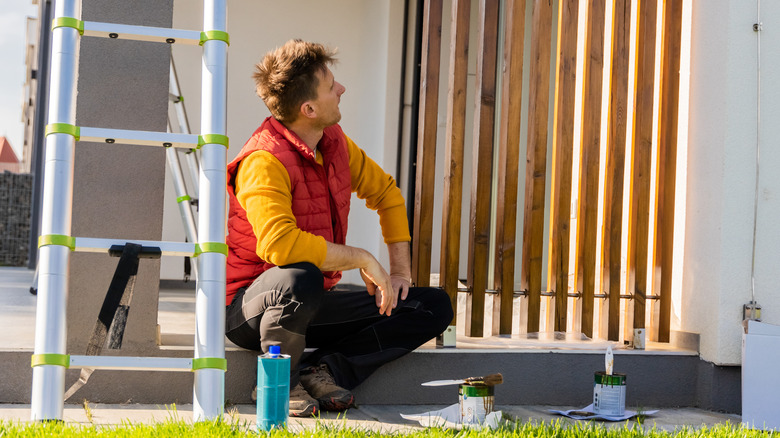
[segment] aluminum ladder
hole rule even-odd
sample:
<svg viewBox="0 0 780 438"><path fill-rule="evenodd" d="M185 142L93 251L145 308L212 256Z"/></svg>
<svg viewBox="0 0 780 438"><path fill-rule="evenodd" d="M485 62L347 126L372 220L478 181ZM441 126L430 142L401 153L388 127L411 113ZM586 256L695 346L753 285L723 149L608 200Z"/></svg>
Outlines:
<svg viewBox="0 0 780 438"><path fill-rule="evenodd" d="M178 207L185 235L189 242L197 242L197 228L192 208L193 200L188 191L187 186L179 157L179 148L166 148L166 157L171 174ZM191 133L183 98L181 92L173 58L171 56L169 88L169 101L172 105L176 114L176 124L172 123L169 116L168 126L169 132L175 132L187 134ZM186 150L185 155L194 192L198 193L198 176L200 167L197 148ZM197 264L191 266L197 279ZM185 281L190 280L185 271ZM197 204L197 197L195 202Z"/></svg>
<svg viewBox="0 0 780 438"><path fill-rule="evenodd" d="M197 31L80 21L80 0L58 0L56 4L52 35L51 89L47 127L41 235L39 241L39 282L33 367L31 419L35 421L61 420L63 416L65 375L66 368L187 371L194 373L193 414L195 421L219 418L223 412L226 363L224 345L225 266L227 250L225 243L226 213L226 168L228 140L226 136L226 73L228 37L226 30L227 0L204 0L204 31ZM144 241L129 242L160 249L162 255L195 256L198 264L194 358L75 356L66 354L66 308L69 275L68 268L70 251L107 252L111 246L129 243L118 239L102 239L71 236L74 152L77 140L124 144L201 149L201 168L199 174L199 233L197 241L188 243ZM201 45L203 49L201 135L79 127L75 125L75 106L79 45L81 36L118 38L152 42Z"/></svg>

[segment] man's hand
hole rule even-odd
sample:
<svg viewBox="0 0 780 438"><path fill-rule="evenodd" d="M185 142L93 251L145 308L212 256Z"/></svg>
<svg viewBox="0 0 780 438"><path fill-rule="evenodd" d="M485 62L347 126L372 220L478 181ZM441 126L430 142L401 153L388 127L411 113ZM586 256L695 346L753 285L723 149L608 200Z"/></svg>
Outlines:
<svg viewBox="0 0 780 438"><path fill-rule="evenodd" d="M393 289L397 295L402 301L406 299L408 295L409 289L411 286L410 278L408 276L393 274L391 274L391 281Z"/></svg>
<svg viewBox="0 0 780 438"><path fill-rule="evenodd" d="M378 261L372 256L372 261L365 267L360 269L361 276L365 282L368 293L376 298L376 303L380 314L390 315L393 308L397 307L398 293L394 286L392 278L387 273Z"/></svg>
<svg viewBox="0 0 780 438"><path fill-rule="evenodd" d="M389 316L393 308L397 306L398 292L394 287L391 277L371 253L363 249L327 242L327 253L324 263L319 267L322 271L345 270L358 268L365 283L369 294L376 297L377 306L380 314L385 314Z"/></svg>

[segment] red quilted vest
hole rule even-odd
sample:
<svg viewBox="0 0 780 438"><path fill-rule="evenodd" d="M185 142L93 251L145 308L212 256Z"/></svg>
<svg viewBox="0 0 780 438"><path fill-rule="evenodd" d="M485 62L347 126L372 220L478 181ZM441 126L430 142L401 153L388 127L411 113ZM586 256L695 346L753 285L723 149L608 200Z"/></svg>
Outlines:
<svg viewBox="0 0 780 438"><path fill-rule="evenodd" d="M235 196L235 178L239 163L251 153L261 150L270 152L284 165L290 177L292 196L292 211L301 230L324 237L330 243L345 244L352 188L347 143L343 132L338 125L326 128L317 148L323 159L322 167L316 162L313 152L295 134L274 118L268 117L247 142L239 154L227 167L229 203L228 231L227 242L229 249L227 260L227 304L231 303L236 291L251 284L260 274L274 265L263 260L256 253L257 239L242 207ZM341 271L324 272L324 286L327 291L341 279Z"/></svg>

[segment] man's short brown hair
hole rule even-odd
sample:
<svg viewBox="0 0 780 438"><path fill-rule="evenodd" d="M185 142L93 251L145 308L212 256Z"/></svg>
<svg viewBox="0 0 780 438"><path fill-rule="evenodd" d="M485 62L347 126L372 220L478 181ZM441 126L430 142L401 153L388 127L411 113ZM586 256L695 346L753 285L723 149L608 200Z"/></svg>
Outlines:
<svg viewBox="0 0 780 438"><path fill-rule="evenodd" d="M319 81L316 75L317 70L325 73L327 65L334 64L336 51L316 43L305 42L299 39L289 41L282 46L266 54L261 62L257 64L253 77L256 83L256 91L258 95L264 102L273 116L281 122L292 122L297 118L299 107L303 102L316 98Z"/></svg>

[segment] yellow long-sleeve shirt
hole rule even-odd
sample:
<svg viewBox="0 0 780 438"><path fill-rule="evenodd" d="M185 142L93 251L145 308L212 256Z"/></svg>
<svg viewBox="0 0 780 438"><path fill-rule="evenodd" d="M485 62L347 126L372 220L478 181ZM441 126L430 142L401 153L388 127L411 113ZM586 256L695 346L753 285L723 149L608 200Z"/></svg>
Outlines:
<svg viewBox="0 0 780 438"><path fill-rule="evenodd" d="M286 169L279 160L267 151L257 151L244 158L239 165L235 182L236 197L243 208L257 238L257 255L264 260L278 266L301 262L309 262L321 268L327 255L326 242L323 237L306 232L300 229L292 212L291 182ZM366 200L367 207L378 211L382 233L385 243L411 241L404 200L393 178L389 175L345 134L348 149L352 191L361 199ZM323 164L322 156L318 154L317 163Z"/></svg>

